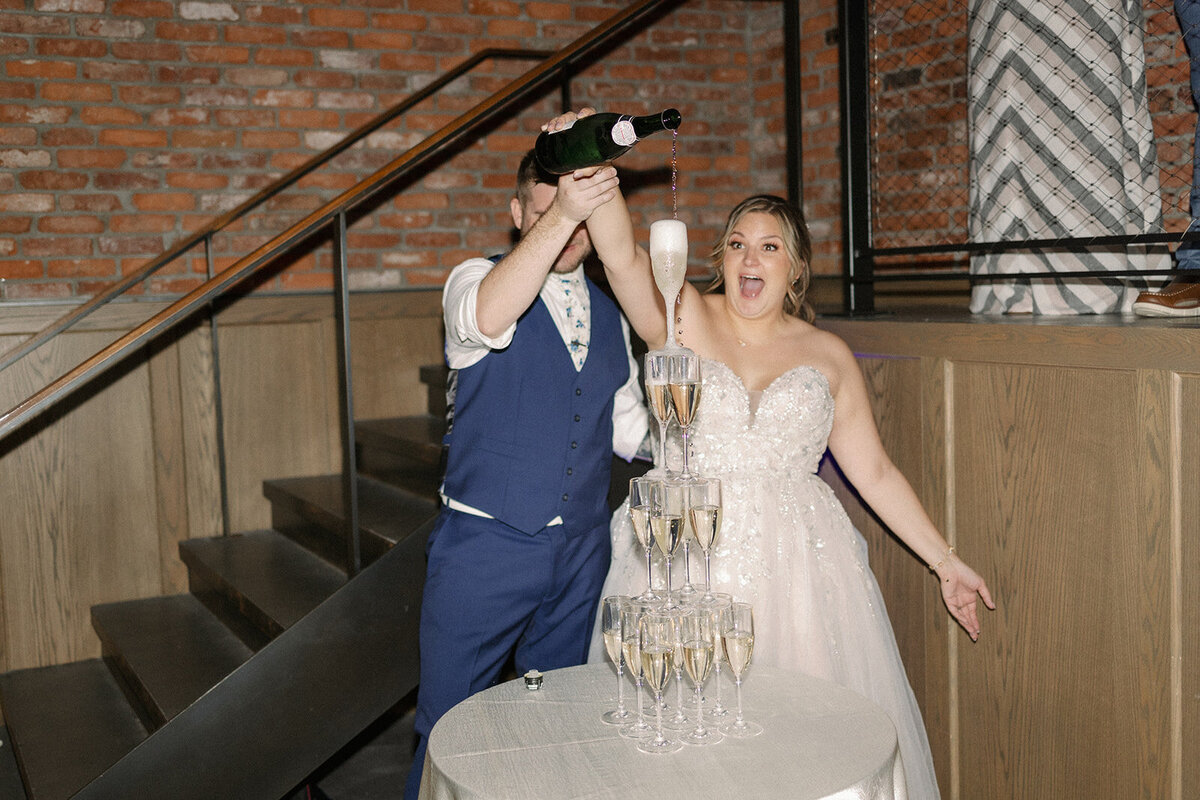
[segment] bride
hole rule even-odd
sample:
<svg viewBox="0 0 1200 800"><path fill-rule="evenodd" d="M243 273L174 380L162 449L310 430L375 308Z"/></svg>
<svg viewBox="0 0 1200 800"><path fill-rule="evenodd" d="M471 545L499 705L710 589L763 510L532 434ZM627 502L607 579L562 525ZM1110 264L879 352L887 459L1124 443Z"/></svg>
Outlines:
<svg viewBox="0 0 1200 800"><path fill-rule="evenodd" d="M702 388L699 409L689 434L691 471L723 481L724 521L713 557L713 588L755 605L757 661L830 679L872 699L890 713L898 732L909 798L937 798L938 791L926 733L905 673L877 583L868 566L865 542L828 486L815 473L827 447L843 473L879 517L936 574L946 608L974 641L981 634L976 602L995 608L984 581L949 546L923 509L913 489L886 454L876 429L863 376L852 352L840 338L813 325L814 314L806 299L811 243L799 209L781 198L760 194L736 205L712 254L718 277L705 294L685 282L675 309L676 340L702 357ZM663 301L652 280L648 253L636 243L628 211L619 192L586 223L614 292L634 328L652 349L663 346L667 334ZM645 587L644 559L635 549L626 513L614 514L613 563L603 593L637 594ZM569 113L549 123L558 127L573 119Z"/></svg>

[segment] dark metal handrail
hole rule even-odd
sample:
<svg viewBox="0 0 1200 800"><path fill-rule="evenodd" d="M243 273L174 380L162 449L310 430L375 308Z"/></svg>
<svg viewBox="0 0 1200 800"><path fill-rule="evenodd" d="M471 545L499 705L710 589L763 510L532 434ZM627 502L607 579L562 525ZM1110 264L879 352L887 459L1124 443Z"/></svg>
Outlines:
<svg viewBox="0 0 1200 800"><path fill-rule="evenodd" d="M175 244L152 260L62 316L31 337L13 346L0 357L1 372L60 333L68 329L176 259L272 198L291 187L301 179L405 113L484 61L503 58L522 59L546 59L553 51L505 48L489 48L475 54L389 110L356 129L339 142L270 184L240 204Z"/></svg>
<svg viewBox="0 0 1200 800"><path fill-rule="evenodd" d="M526 98L550 84L562 70L594 53L616 36L630 30L650 14L682 0L643 0L616 14L453 121L347 191L322 206L280 234L139 325L0 416L0 440L4 438L118 363L158 336L199 311L210 302L255 273L311 235L329 226L335 219L487 125L498 120Z"/></svg>

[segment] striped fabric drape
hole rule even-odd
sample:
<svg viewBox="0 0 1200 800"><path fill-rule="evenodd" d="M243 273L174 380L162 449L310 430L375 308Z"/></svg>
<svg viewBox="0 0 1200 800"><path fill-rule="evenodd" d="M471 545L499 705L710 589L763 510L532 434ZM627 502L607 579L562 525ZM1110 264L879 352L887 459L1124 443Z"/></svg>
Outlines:
<svg viewBox="0 0 1200 800"><path fill-rule="evenodd" d="M969 0L970 238L979 242L1161 232L1162 210L1152 128L1147 102L1141 0ZM1128 310L1143 281L1119 279L1047 279L980 282L972 291L971 310L976 313L1088 314ZM1166 250L1120 247L1071 252L1057 249L973 256L970 271L979 274L1026 272L1104 271L1170 268L1170 257Z"/></svg>

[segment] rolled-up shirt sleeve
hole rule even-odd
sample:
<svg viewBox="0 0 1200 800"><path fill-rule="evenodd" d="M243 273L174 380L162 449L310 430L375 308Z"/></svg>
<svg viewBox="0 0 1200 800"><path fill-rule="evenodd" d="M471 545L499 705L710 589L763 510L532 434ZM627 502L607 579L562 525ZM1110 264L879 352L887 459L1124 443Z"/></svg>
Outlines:
<svg viewBox="0 0 1200 800"><path fill-rule="evenodd" d="M638 366L632 355L629 328L626 320L622 316L621 325L630 371L630 378L615 394L613 408L613 452L627 462L633 460L642 442L649 430L649 417L640 386Z"/></svg>
<svg viewBox="0 0 1200 800"><path fill-rule="evenodd" d="M472 258L460 264L452 270L445 283L442 299L445 331L445 352L448 366L452 369L461 369L475 364L492 350L505 348L511 343L516 327L515 323L497 337L489 337L480 332L477 324L476 307L479 285L494 266L491 260L484 258Z"/></svg>
<svg viewBox="0 0 1200 800"><path fill-rule="evenodd" d="M516 327L516 322L497 337L489 337L480 332L477 324L476 307L479 284L495 265L490 259L474 258L463 262L454 268L446 280L442 298L445 333L445 353L448 366L452 369L463 369L478 362L491 351L507 347L512 341ZM631 376L615 394L613 408L613 452L628 462L634 458L649 428L648 417L638 377L638 366L631 352L629 326L622 316L621 327Z"/></svg>

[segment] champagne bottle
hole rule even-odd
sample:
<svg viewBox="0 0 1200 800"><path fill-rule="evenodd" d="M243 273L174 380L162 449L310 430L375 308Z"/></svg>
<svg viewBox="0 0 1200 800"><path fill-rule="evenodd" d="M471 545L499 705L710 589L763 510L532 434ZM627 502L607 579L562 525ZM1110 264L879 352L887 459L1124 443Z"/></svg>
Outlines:
<svg viewBox="0 0 1200 800"><path fill-rule="evenodd" d="M639 140L659 131L678 128L681 122L681 114L673 107L658 114L635 116L612 113L597 113L576 120L571 127L557 132L541 132L535 143L535 156L542 169L551 174L558 175L613 160L627 151Z"/></svg>

